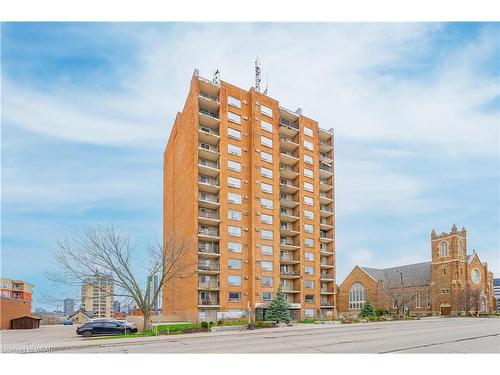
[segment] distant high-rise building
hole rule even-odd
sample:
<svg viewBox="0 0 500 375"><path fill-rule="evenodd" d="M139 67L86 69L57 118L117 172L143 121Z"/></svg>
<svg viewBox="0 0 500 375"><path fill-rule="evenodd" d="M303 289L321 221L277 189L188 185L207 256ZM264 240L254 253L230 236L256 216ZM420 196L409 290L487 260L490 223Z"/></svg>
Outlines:
<svg viewBox="0 0 500 375"><path fill-rule="evenodd" d="M494 278L493 286L494 294L496 301L496 303L497 311L500 312L500 278Z"/></svg>
<svg viewBox="0 0 500 375"><path fill-rule="evenodd" d="M121 312L121 303L119 301L115 300L113 304L113 312L116 313Z"/></svg>
<svg viewBox="0 0 500 375"><path fill-rule="evenodd" d="M154 297L152 303L153 309L157 310L161 308L161 294L162 296L161 290L159 294L155 299ZM155 291L158 289L160 280L160 276L158 275L154 275L153 278L153 291Z"/></svg>
<svg viewBox="0 0 500 375"><path fill-rule="evenodd" d="M82 308L93 313L95 318L110 318L113 312L114 294L114 284L112 276L98 275L87 279L82 286Z"/></svg>
<svg viewBox="0 0 500 375"><path fill-rule="evenodd" d="M186 276L170 279L163 291L163 311L168 314L184 311L195 312L199 320L213 320L225 314L239 314L248 309L255 311L257 319L264 319L270 302L280 286L290 304L292 319L335 316L335 262L334 131L321 128L318 122L303 115L301 109L292 111L282 107L278 101L261 92L258 87L245 90L223 81L216 75L213 80L204 79L195 71L183 110L177 114L164 155L164 242L196 239L186 260ZM316 98L328 105L326 98Z"/></svg>
<svg viewBox="0 0 500 375"><path fill-rule="evenodd" d="M65 315L69 315L73 313L75 311L74 306L75 304L74 299L68 298L66 299L64 299L64 311L63 311Z"/></svg>

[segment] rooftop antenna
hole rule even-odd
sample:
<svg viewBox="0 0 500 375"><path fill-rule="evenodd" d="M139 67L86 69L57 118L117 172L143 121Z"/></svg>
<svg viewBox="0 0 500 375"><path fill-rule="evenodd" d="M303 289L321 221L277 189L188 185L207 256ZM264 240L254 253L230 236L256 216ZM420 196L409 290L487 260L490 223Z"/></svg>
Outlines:
<svg viewBox="0 0 500 375"><path fill-rule="evenodd" d="M267 95L268 91L268 83L269 85L268 77L268 73L266 73L266 87L263 93L265 95Z"/></svg>
<svg viewBox="0 0 500 375"><path fill-rule="evenodd" d="M260 92L261 73L260 65L258 55L255 61L255 87L257 92Z"/></svg>
<svg viewBox="0 0 500 375"><path fill-rule="evenodd" d="M217 69L214 73L213 78L213 82L216 84L220 84L220 71Z"/></svg>

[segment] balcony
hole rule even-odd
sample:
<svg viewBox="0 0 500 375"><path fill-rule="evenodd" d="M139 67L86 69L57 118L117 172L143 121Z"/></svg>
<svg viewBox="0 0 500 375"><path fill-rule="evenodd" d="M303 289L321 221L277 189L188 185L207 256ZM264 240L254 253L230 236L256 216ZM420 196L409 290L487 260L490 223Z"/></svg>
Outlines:
<svg viewBox="0 0 500 375"><path fill-rule="evenodd" d="M280 146L282 150L284 150L292 152L298 148L299 146L298 142L297 142L296 138L286 137L288 136L282 135L280 133Z"/></svg>
<svg viewBox="0 0 500 375"><path fill-rule="evenodd" d="M291 224L287 222L280 222L280 232L282 235L291 236L295 236L299 234L299 231Z"/></svg>
<svg viewBox="0 0 500 375"><path fill-rule="evenodd" d="M207 193L202 191L200 191L198 195L198 206L201 207L211 209L217 209L220 205L219 200L219 196L216 194Z"/></svg>
<svg viewBox="0 0 500 375"><path fill-rule="evenodd" d="M334 276L333 273L327 272L321 272L320 275L320 280L325 281L332 281L334 280Z"/></svg>
<svg viewBox="0 0 500 375"><path fill-rule="evenodd" d="M213 145L218 145L220 139L219 132L217 129L212 128L208 126L199 126L199 128L198 137L200 142L207 143Z"/></svg>
<svg viewBox="0 0 500 375"><path fill-rule="evenodd" d="M329 152L333 149L333 144L332 146L331 138L327 140L325 139L321 139L320 137L319 142L319 148L320 152L328 153Z"/></svg>
<svg viewBox="0 0 500 375"><path fill-rule="evenodd" d="M333 215L333 209L331 207L324 205L320 205L320 213L321 217L328 217L332 215Z"/></svg>
<svg viewBox="0 0 500 375"><path fill-rule="evenodd" d="M199 190L210 193L217 194L218 193L220 188L219 185L219 179L210 177L209 176L199 175L198 178L198 186Z"/></svg>
<svg viewBox="0 0 500 375"><path fill-rule="evenodd" d="M328 231L320 230L320 242L324 242L328 243L329 242L333 242L333 232L331 233L326 232Z"/></svg>
<svg viewBox="0 0 500 375"><path fill-rule="evenodd" d="M288 222L292 222L292 223L298 220L299 218L294 210L290 209L282 208L280 210L280 220L283 221Z"/></svg>
<svg viewBox="0 0 500 375"><path fill-rule="evenodd" d="M282 291L285 293L300 293L300 289L299 291L298 288L294 288L293 286L289 286L281 285Z"/></svg>
<svg viewBox="0 0 500 375"><path fill-rule="evenodd" d="M219 212L214 210L205 208L202 208L198 210L198 222L201 224L215 225L219 223L220 221Z"/></svg>
<svg viewBox="0 0 500 375"><path fill-rule="evenodd" d="M300 278L300 273L294 270L285 269L281 269L280 272L280 277L282 278L291 279L295 279Z"/></svg>
<svg viewBox="0 0 500 375"><path fill-rule="evenodd" d="M215 162L210 160L199 158L198 163L198 169L200 174L211 177L218 177L220 172L220 167L218 162Z"/></svg>
<svg viewBox="0 0 500 375"><path fill-rule="evenodd" d="M323 310L323 308L334 308L333 300L332 302L328 301L322 301L320 302L320 306Z"/></svg>
<svg viewBox="0 0 500 375"><path fill-rule="evenodd" d="M281 237L280 240L280 248L287 250L295 250L300 248L300 244L299 246L298 242L295 242L292 237Z"/></svg>
<svg viewBox="0 0 500 375"><path fill-rule="evenodd" d="M320 267L325 269L334 268L333 261L333 259L329 261L323 259L323 256L320 262Z"/></svg>
<svg viewBox="0 0 500 375"><path fill-rule="evenodd" d="M281 163L287 165L292 166L299 162L298 156L298 152L293 152L281 149L280 152L280 159Z"/></svg>
<svg viewBox="0 0 500 375"><path fill-rule="evenodd" d="M280 191L281 191L288 194L292 194L296 193L299 189L299 187L295 185L292 181L287 179L281 178L280 181Z"/></svg>
<svg viewBox="0 0 500 375"><path fill-rule="evenodd" d="M290 166L286 164L282 163L280 163L280 173L281 177L292 180L298 177L299 175L297 168L293 168Z"/></svg>
<svg viewBox="0 0 500 375"><path fill-rule="evenodd" d="M220 271L220 267L219 264L215 263L206 263L202 262L198 264L198 272L201 273L209 273L207 274L213 273L217 273Z"/></svg>
<svg viewBox="0 0 500 375"><path fill-rule="evenodd" d="M327 244L323 243L321 243L320 246L320 253L327 255L331 255L334 254L333 247L334 246L328 246Z"/></svg>
<svg viewBox="0 0 500 375"><path fill-rule="evenodd" d="M200 242L198 245L198 250L199 256L210 257L219 257L220 253L219 248L219 244L215 242Z"/></svg>
<svg viewBox="0 0 500 375"><path fill-rule="evenodd" d="M292 209L298 206L299 204L299 202L294 200L293 196L287 194L281 193L280 196L280 203L281 207L286 208Z"/></svg>
<svg viewBox="0 0 500 375"><path fill-rule="evenodd" d="M328 193L320 191L320 203L326 205L331 204L329 203L333 202L333 195L330 193Z"/></svg>
<svg viewBox="0 0 500 375"><path fill-rule="evenodd" d="M203 159L209 160L217 162L219 159L219 147L208 143L201 142L199 143L198 152L198 156Z"/></svg>
<svg viewBox="0 0 500 375"><path fill-rule="evenodd" d="M204 282L206 283L199 282L198 287L198 289L203 290L219 290L220 288L219 282L215 281L210 281L212 282Z"/></svg>
<svg viewBox="0 0 500 375"><path fill-rule="evenodd" d="M199 123L202 124L208 125L209 127L218 128L220 121L219 114L218 110L214 109L209 109L208 107L204 108L199 107Z"/></svg>
<svg viewBox="0 0 500 375"><path fill-rule="evenodd" d="M321 287L320 292L322 294L335 294L335 292L333 288L325 287Z"/></svg>
<svg viewBox="0 0 500 375"><path fill-rule="evenodd" d="M281 117L280 120L280 133L283 134L290 136L288 137L293 137L298 134L299 130L298 117L297 120L292 120Z"/></svg>
<svg viewBox="0 0 500 375"><path fill-rule="evenodd" d="M220 104L219 99L219 95L214 92L214 93L209 92L200 90L199 95L199 107L208 110L208 111L217 113L219 110Z"/></svg>
<svg viewBox="0 0 500 375"><path fill-rule="evenodd" d="M321 193L322 192L327 192L333 189L333 182L331 178L320 178L320 185L319 185Z"/></svg>
<svg viewBox="0 0 500 375"><path fill-rule="evenodd" d="M323 230L329 230L333 228L333 218L327 218L321 217L320 220L320 229Z"/></svg>
<svg viewBox="0 0 500 375"><path fill-rule="evenodd" d="M320 162L320 178L327 178L333 176L333 167L327 164Z"/></svg>
<svg viewBox="0 0 500 375"><path fill-rule="evenodd" d="M280 253L280 263L283 264L296 264L300 262L299 260L295 259L294 258L293 254L289 253L282 253L284 252Z"/></svg>
<svg viewBox="0 0 500 375"><path fill-rule="evenodd" d="M208 240L219 239L219 231L217 227L206 227L200 226L198 229L198 238L201 240Z"/></svg>
<svg viewBox="0 0 500 375"><path fill-rule="evenodd" d="M218 299L199 299L198 305L200 306L198 307L220 307L220 303Z"/></svg>

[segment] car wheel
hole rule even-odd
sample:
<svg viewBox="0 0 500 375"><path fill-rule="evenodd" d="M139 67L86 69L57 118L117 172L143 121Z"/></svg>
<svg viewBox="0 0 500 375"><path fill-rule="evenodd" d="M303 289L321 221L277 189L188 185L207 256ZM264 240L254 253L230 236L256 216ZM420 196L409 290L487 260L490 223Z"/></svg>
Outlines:
<svg viewBox="0 0 500 375"><path fill-rule="evenodd" d="M83 334L84 337L91 337L93 334L93 332L88 330L89 331L84 331Z"/></svg>

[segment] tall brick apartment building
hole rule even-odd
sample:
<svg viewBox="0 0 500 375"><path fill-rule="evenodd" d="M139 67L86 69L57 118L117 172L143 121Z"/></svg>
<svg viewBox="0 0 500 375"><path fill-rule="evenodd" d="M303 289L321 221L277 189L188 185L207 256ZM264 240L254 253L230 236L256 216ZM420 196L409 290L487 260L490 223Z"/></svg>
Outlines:
<svg viewBox="0 0 500 375"><path fill-rule="evenodd" d="M167 284L163 292L163 314L184 314L186 319L215 320L222 316L239 316L243 310L252 310L258 319L262 318L269 303L280 285L291 305L293 318L333 316L335 307L335 269L333 132L319 128L319 123L301 114L301 110L291 111L281 107L278 101L252 88L248 91L222 81L203 79L195 69L183 111L177 114L164 155L164 240L189 241L193 244L188 262L194 263L187 276L180 277Z"/></svg>
<svg viewBox="0 0 500 375"><path fill-rule="evenodd" d="M394 301L409 299L407 309L411 315L444 315L468 312L495 311L496 303L493 291L493 273L489 271L487 263L481 261L478 254L474 251L469 255L467 251L467 240L465 227L460 230L453 224L451 232L438 234L433 230L431 234L431 247L432 261L383 269L356 266L339 287L337 299L338 313L343 314L358 314L366 301L371 302L375 307L391 311L395 310ZM404 298L398 297L403 283L402 293Z"/></svg>

